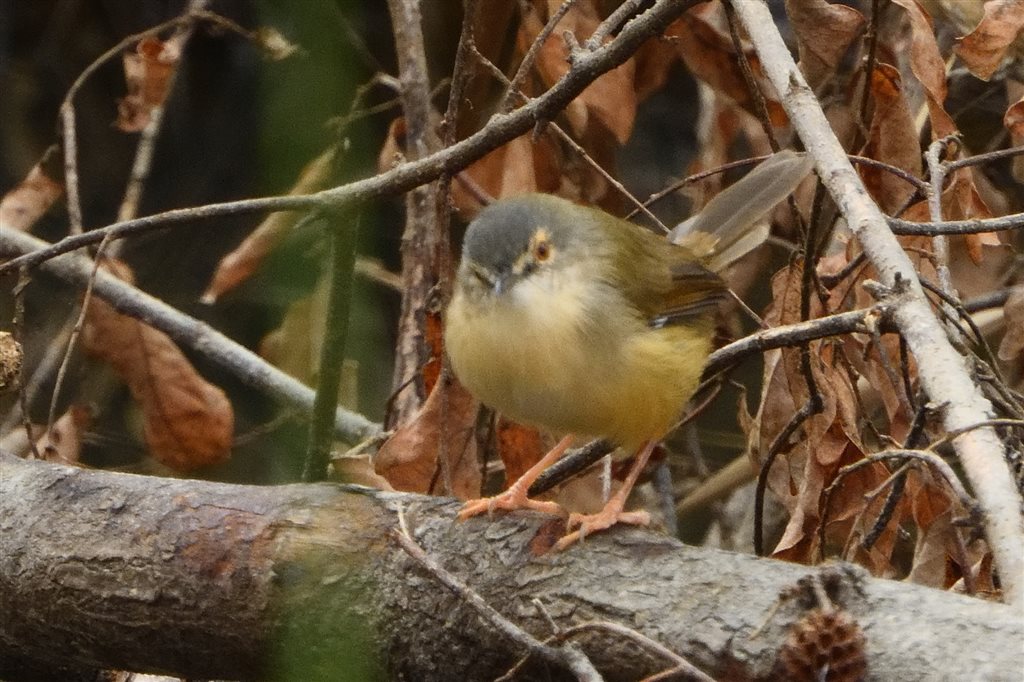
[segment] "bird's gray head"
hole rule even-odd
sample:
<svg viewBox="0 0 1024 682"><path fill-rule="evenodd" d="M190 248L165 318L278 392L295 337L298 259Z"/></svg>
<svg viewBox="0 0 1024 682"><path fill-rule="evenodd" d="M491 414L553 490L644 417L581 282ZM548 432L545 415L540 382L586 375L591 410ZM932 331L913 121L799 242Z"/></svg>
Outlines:
<svg viewBox="0 0 1024 682"><path fill-rule="evenodd" d="M585 211L566 200L548 195L532 194L498 201L483 209L470 225L466 233L459 276L468 286L481 286L499 295L509 290L519 281L537 272L558 268L565 260L564 256L579 244L577 218L587 218Z"/></svg>

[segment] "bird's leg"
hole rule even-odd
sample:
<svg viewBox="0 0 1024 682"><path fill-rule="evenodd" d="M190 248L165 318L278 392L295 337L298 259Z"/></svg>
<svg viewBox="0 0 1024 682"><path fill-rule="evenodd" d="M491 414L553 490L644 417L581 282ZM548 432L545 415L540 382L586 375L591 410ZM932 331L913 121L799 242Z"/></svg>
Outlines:
<svg viewBox="0 0 1024 682"><path fill-rule="evenodd" d="M486 512L489 514L498 509L511 511L523 508L561 515L563 511L561 506L555 503L530 499L527 495L529 489L543 471L559 459L572 442L573 436L566 436L518 479L505 491L496 496L466 501L457 518L461 520Z"/></svg>
<svg viewBox="0 0 1024 682"><path fill-rule="evenodd" d="M617 523L625 523L635 525L649 525L650 517L646 511L624 512L626 501L640 474L645 467L656 444L656 441L648 441L640 450L633 465L621 487L608 501L602 510L594 514L583 515L575 513L571 514L566 529L579 528L561 538L553 547L554 551L560 551L578 541L582 541L588 534L611 527Z"/></svg>

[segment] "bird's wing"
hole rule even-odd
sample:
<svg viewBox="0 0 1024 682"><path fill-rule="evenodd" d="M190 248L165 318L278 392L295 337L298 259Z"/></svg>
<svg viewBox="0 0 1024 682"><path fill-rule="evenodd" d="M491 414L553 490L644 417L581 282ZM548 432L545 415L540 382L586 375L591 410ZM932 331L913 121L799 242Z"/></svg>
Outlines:
<svg viewBox="0 0 1024 682"><path fill-rule="evenodd" d="M718 275L701 264L696 256L686 248L672 244L664 238L631 225L632 229L640 230L643 236L631 253L621 255L633 260L631 267L621 268L619 272L633 272L638 274L634 280L620 283L621 290L645 319L648 325L657 328L685 322L712 312L727 293L726 284Z"/></svg>

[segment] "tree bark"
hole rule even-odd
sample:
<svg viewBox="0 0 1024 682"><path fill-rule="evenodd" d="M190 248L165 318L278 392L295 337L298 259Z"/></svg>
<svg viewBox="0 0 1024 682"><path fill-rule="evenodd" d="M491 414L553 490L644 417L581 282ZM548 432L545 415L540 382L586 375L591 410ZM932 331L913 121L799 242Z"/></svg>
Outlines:
<svg viewBox="0 0 1024 682"><path fill-rule="evenodd" d="M171 673L192 678L494 680L525 653L490 627L464 598L443 587L392 539L400 508L413 537L428 553L504 615L540 640L553 634L536 600L560 628L594 620L615 621L645 634L720 679L755 679L769 676L789 626L804 614L800 599L780 599L799 579L820 569L685 545L652 532L628 528L603 533L562 554L534 556L530 550L539 533L551 532L552 518L525 513L454 523L454 501L330 484L260 487L136 476L0 457L0 678L17 680L20 660L58 661L65 665ZM870 679L1014 679L1019 676L1022 615L1012 607L902 583L866 577L859 569L847 568L836 600L864 629ZM630 640L610 633L589 632L574 640L607 679L635 679L672 666ZM525 676L545 675L538 663ZM551 670L552 679L563 679L565 671Z"/></svg>

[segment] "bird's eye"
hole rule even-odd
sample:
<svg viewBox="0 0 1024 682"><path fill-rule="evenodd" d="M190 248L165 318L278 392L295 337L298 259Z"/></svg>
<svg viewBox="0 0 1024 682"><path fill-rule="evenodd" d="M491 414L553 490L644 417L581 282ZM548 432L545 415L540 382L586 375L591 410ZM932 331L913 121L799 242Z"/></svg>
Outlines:
<svg viewBox="0 0 1024 682"><path fill-rule="evenodd" d="M551 245L546 241L541 240L534 245L534 257L539 262L547 261L551 256Z"/></svg>

